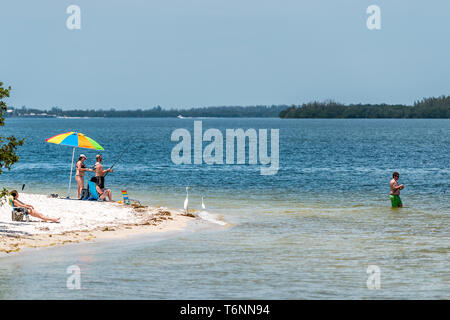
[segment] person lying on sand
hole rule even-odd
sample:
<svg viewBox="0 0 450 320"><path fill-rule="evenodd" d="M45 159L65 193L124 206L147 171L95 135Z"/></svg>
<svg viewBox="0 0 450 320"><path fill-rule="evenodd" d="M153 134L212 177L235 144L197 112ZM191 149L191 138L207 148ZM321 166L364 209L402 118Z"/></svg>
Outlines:
<svg viewBox="0 0 450 320"><path fill-rule="evenodd" d="M96 177L92 177L90 181L95 183L97 193L99 197L98 199L101 200L105 200L106 202L106 198L110 198L109 199L108 201L112 202L112 193L110 189L104 189L100 188L97 182L98 180L97 181Z"/></svg>
<svg viewBox="0 0 450 320"><path fill-rule="evenodd" d="M44 221L58 222L61 218L53 218L47 217L40 213L36 211L32 205L29 205L24 203L19 200L18 201L19 195L18 191L14 190L10 192L12 197L13 195L13 203L15 207L20 208L25 208L29 215L42 219Z"/></svg>

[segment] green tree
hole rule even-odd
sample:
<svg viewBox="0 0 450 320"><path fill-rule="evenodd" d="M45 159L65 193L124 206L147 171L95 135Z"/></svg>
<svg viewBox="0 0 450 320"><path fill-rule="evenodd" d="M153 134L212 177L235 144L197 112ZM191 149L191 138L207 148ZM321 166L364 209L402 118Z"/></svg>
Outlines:
<svg viewBox="0 0 450 320"><path fill-rule="evenodd" d="M15 136L4 137L0 135L0 174L2 174L4 169L10 170L11 166L15 163L20 159L16 153L17 148L23 145L24 140L18 140ZM7 111L7 107L3 100L5 98L9 97L11 87L4 88L2 82L0 82L0 127L4 126L5 118L5 112ZM6 195L8 191L4 188L0 191L0 200Z"/></svg>

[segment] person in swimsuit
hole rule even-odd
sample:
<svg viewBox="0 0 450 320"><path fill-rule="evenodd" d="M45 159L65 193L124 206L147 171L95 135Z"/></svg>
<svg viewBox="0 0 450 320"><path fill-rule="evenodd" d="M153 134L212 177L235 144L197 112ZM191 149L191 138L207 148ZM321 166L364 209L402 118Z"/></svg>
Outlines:
<svg viewBox="0 0 450 320"><path fill-rule="evenodd" d="M105 173L109 172L113 172L114 171L110 168L105 170L101 162L102 162L102 157L99 153L96 157L96 161L97 161L94 167L95 172L97 180L97 184L102 190L105 189L104 182L104 177Z"/></svg>
<svg viewBox="0 0 450 320"><path fill-rule="evenodd" d="M76 164L76 173L75 178L77 182L78 186L77 191L77 198L79 199L81 195L82 189L84 189L84 179L85 171L89 171L93 172L95 170L87 168L84 162L87 158L84 154L81 154Z"/></svg>
<svg viewBox="0 0 450 320"><path fill-rule="evenodd" d="M402 202L400 198L400 190L404 189L404 184L399 185L398 183L399 175L398 171L393 173L393 178L390 182L390 197L391 203L393 208L402 207Z"/></svg>
<svg viewBox="0 0 450 320"><path fill-rule="evenodd" d="M10 194L13 198L13 201L14 207L19 208L25 208L26 212L30 215L41 219L46 222L46 221L57 222L61 219L59 218L53 218L47 217L40 213L36 211L34 207L31 205L26 204L17 199L20 197L18 191L14 190L12 190Z"/></svg>
<svg viewBox="0 0 450 320"><path fill-rule="evenodd" d="M98 199L101 200L107 201L106 199L108 198L109 200L108 201L112 202L112 193L110 189L103 189L99 187L96 177L92 177L90 181L95 183L96 190L99 197Z"/></svg>

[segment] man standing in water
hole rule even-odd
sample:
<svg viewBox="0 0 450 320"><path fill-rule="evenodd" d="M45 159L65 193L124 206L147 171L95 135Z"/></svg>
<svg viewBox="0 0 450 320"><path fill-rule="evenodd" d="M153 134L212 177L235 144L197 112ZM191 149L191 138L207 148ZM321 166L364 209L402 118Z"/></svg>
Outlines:
<svg viewBox="0 0 450 320"><path fill-rule="evenodd" d="M398 172L394 172L393 174L393 178L390 182L390 198L392 206L393 207L402 207L402 202L400 198L400 190L404 189L404 184L398 185L399 174Z"/></svg>
<svg viewBox="0 0 450 320"><path fill-rule="evenodd" d="M94 169L96 176L97 180L97 184L102 190L105 189L104 182L104 177L105 173L109 172L113 172L113 170L111 168L104 170L102 163L101 165L102 160L102 156L99 154L97 155L96 156L96 161L97 161L94 167Z"/></svg>

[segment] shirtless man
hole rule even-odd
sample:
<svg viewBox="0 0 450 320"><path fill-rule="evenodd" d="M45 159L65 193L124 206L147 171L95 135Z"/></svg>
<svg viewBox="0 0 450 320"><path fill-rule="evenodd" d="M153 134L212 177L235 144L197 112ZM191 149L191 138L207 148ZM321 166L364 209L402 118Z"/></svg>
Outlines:
<svg viewBox="0 0 450 320"><path fill-rule="evenodd" d="M393 178L390 182L390 198L392 206L393 207L402 207L402 202L400 198L400 190L404 189L404 184L398 185L399 174L398 172L394 172L393 174Z"/></svg>
<svg viewBox="0 0 450 320"><path fill-rule="evenodd" d="M102 157L99 153L96 157L96 161L97 161L94 167L95 174L97 179L97 184L102 190L105 188L104 183L104 177L105 173L109 172L113 172L114 171L110 168L105 170L103 167L102 163L101 165L102 159Z"/></svg>

